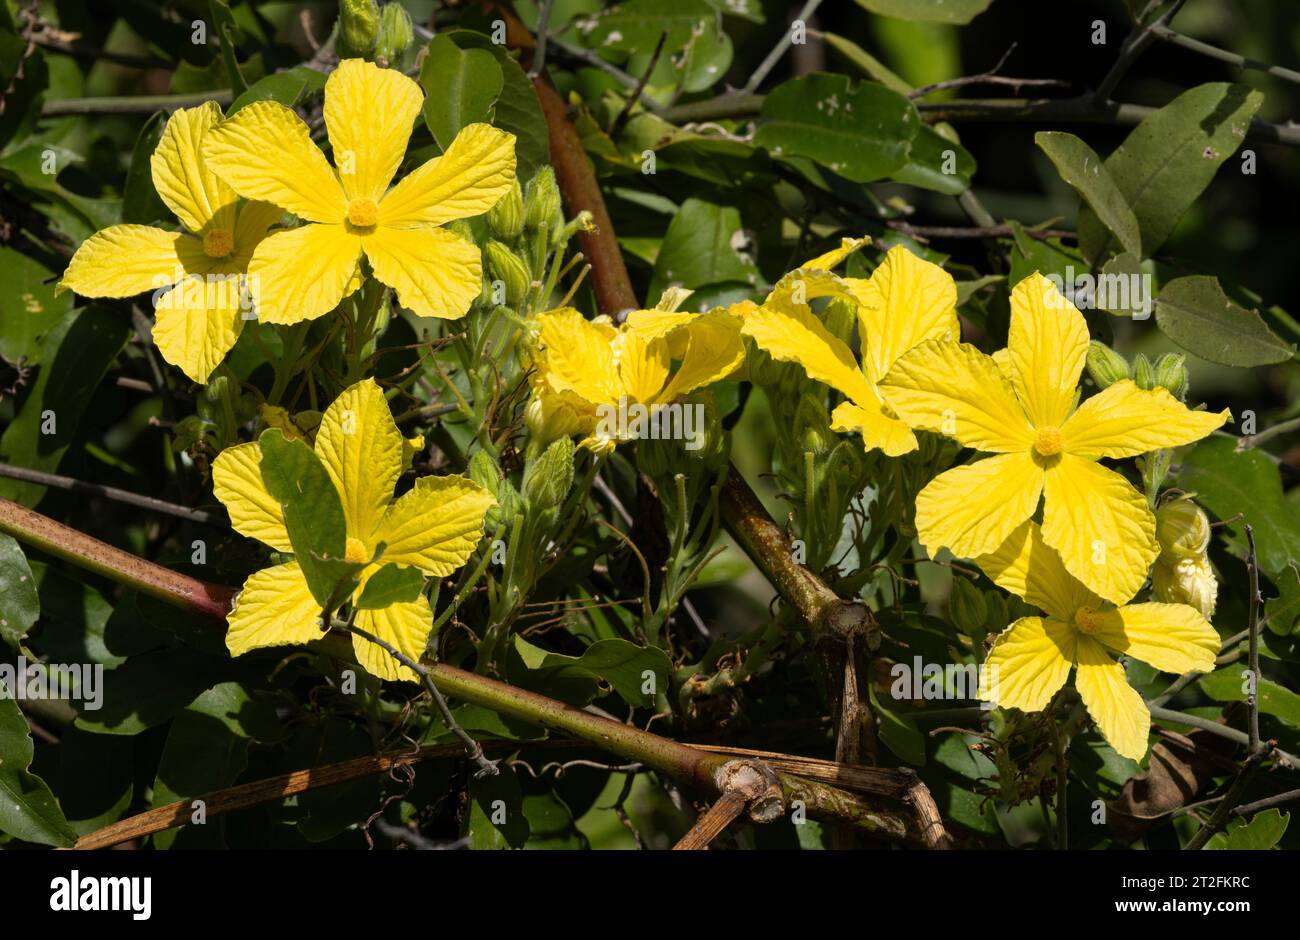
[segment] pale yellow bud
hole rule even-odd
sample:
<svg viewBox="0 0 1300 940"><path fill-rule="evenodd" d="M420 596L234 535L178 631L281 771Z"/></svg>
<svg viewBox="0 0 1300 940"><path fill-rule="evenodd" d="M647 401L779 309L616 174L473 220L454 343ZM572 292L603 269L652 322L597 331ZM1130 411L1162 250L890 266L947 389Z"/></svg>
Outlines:
<svg viewBox="0 0 1300 940"><path fill-rule="evenodd" d="M1192 499L1185 497L1166 502L1156 511L1157 527L1157 538L1161 548L1161 559L1179 560L1204 555L1209 542L1211 531L1208 517Z"/></svg>
<svg viewBox="0 0 1300 940"><path fill-rule="evenodd" d="M1217 582L1206 555L1178 559L1172 559L1162 556L1155 564L1152 577L1153 595L1159 602L1187 604L1200 611L1207 620L1212 618L1217 603Z"/></svg>

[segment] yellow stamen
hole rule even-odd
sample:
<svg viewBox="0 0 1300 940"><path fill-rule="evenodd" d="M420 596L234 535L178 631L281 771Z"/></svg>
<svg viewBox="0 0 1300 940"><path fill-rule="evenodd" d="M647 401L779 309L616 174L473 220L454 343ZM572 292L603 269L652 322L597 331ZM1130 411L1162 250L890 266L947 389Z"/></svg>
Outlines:
<svg viewBox="0 0 1300 940"><path fill-rule="evenodd" d="M364 563L369 561L371 556L364 543L357 539L349 536L346 541L345 550L345 557L347 561L355 563Z"/></svg>
<svg viewBox="0 0 1300 940"><path fill-rule="evenodd" d="M376 225L378 214L378 207L373 200L365 198L358 198L351 201L348 207L347 217L349 222L356 227L368 228Z"/></svg>
<svg viewBox="0 0 1300 940"><path fill-rule="evenodd" d="M205 234L203 240L203 250L205 255L210 258L225 258L232 253L234 246L232 233L223 229L212 229Z"/></svg>
<svg viewBox="0 0 1300 940"><path fill-rule="evenodd" d="M1078 609L1075 614L1074 620L1077 627L1082 633L1091 635L1100 630L1103 624L1103 615L1089 607L1084 606Z"/></svg>
<svg viewBox="0 0 1300 940"><path fill-rule="evenodd" d="M1052 456L1060 453L1063 446L1063 440L1061 432L1057 427L1051 426L1038 428L1033 446L1036 452L1043 456Z"/></svg>

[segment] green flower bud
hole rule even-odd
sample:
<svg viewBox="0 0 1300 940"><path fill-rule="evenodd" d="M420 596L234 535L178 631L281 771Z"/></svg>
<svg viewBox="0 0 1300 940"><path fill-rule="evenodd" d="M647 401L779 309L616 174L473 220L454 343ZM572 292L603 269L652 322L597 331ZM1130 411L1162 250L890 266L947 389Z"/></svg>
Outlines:
<svg viewBox="0 0 1300 940"><path fill-rule="evenodd" d="M1155 379L1158 386L1165 388L1175 397L1181 399L1187 390L1188 382L1188 375L1185 363L1185 358L1182 354L1166 353L1159 358L1155 365Z"/></svg>
<svg viewBox="0 0 1300 940"><path fill-rule="evenodd" d="M813 453L815 461L823 459L840 443L838 436L830 429L830 416L819 397L809 393L801 396L794 417L795 438L800 444L803 450Z"/></svg>
<svg viewBox="0 0 1300 940"><path fill-rule="evenodd" d="M563 437L553 441L537 459L529 461L525 468L523 484L523 494L528 506L539 510L558 509L567 496L573 482L575 446L571 438Z"/></svg>
<svg viewBox="0 0 1300 940"><path fill-rule="evenodd" d="M470 457L468 469L470 478L488 491L496 501L496 505L489 510L485 517L486 528L490 532L501 526L509 526L520 510L520 499L514 488L501 472L499 466L486 451L478 450Z"/></svg>
<svg viewBox="0 0 1300 940"><path fill-rule="evenodd" d="M954 575L951 591L948 600L948 614L953 623L969 635L983 632L988 610L984 594L970 581L965 577Z"/></svg>
<svg viewBox="0 0 1300 940"><path fill-rule="evenodd" d="M549 233L563 223L561 196L558 187L553 169L549 166L542 166L528 184L524 199L525 225L532 230L539 230Z"/></svg>
<svg viewBox="0 0 1300 940"><path fill-rule="evenodd" d="M380 19L380 10L376 0L340 0L340 8L338 26L338 37L340 57L364 57L375 49L378 36Z"/></svg>
<svg viewBox="0 0 1300 940"><path fill-rule="evenodd" d="M846 343L850 342L857 325L856 305L842 299L836 298L829 303L824 313L823 320L829 332Z"/></svg>
<svg viewBox="0 0 1300 940"><path fill-rule="evenodd" d="M1118 381L1130 377L1129 367L1123 357L1103 343L1093 340L1090 344L1086 361L1087 371L1100 390Z"/></svg>
<svg viewBox="0 0 1300 940"><path fill-rule="evenodd" d="M1144 390L1153 390L1156 386L1156 377L1153 365L1145 355L1138 353L1133 362L1133 379L1137 386Z"/></svg>
<svg viewBox="0 0 1300 940"><path fill-rule="evenodd" d="M506 242L513 242L522 231L524 216L524 207L522 191L516 178L511 189L487 212L487 223L494 237Z"/></svg>
<svg viewBox="0 0 1300 940"><path fill-rule="evenodd" d="M410 15L398 1L386 5L382 8L375 51L376 62L385 66L397 59L414 41L414 32Z"/></svg>
<svg viewBox="0 0 1300 940"><path fill-rule="evenodd" d="M1217 602L1217 582L1207 557L1202 555L1193 558L1171 559L1161 555L1154 566L1152 576L1152 594L1160 602L1186 604L1196 609L1207 619L1212 618Z"/></svg>
<svg viewBox="0 0 1300 940"><path fill-rule="evenodd" d="M1205 513L1191 498L1183 497L1165 502L1156 510L1156 536L1161 548L1161 557L1173 561L1202 556L1207 549L1211 533L1210 523Z"/></svg>
<svg viewBox="0 0 1300 940"><path fill-rule="evenodd" d="M492 275L504 284L506 303L513 307L517 307L527 294L532 282L531 276L524 262L505 245L495 240L490 240L485 249Z"/></svg>

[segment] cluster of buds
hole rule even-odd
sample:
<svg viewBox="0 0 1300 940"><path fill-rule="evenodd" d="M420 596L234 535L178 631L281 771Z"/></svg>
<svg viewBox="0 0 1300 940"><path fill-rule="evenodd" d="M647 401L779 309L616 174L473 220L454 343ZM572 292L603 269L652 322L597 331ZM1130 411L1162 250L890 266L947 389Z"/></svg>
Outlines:
<svg viewBox="0 0 1300 940"><path fill-rule="evenodd" d="M1157 528L1156 535L1161 549L1153 570L1153 594L1158 601L1187 604L1197 609L1208 619L1212 617L1217 602L1217 582L1210 564L1207 551L1211 532L1207 516L1190 497L1184 496L1163 503L1156 512Z"/></svg>
<svg viewBox="0 0 1300 940"><path fill-rule="evenodd" d="M1086 362L1088 374L1101 390L1123 379L1132 379L1139 388L1149 390L1159 387L1165 388L1176 398L1182 400L1188 388L1188 378L1184 355L1169 352L1160 356L1154 363L1141 353L1136 356L1131 366L1120 354L1104 344L1094 340L1090 344Z"/></svg>
<svg viewBox="0 0 1300 940"><path fill-rule="evenodd" d="M390 3L380 7L376 0L341 0L337 30L337 43L342 57L364 57L383 67L393 65L411 45L414 39L414 30L410 16L400 3Z"/></svg>

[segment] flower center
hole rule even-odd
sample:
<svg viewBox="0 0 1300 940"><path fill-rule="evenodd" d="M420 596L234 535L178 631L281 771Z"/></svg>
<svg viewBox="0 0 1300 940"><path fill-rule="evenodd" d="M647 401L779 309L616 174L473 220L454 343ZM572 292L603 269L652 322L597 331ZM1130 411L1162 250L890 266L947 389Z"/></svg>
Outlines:
<svg viewBox="0 0 1300 940"><path fill-rule="evenodd" d="M232 232L222 229L212 229L205 234L203 240L203 251L206 256L214 259L227 257L232 253L234 246Z"/></svg>
<svg viewBox="0 0 1300 940"><path fill-rule="evenodd" d="M1051 426L1038 428L1033 445L1035 451L1042 456L1052 456L1060 453L1063 445L1063 440L1061 432L1057 427Z"/></svg>
<svg viewBox="0 0 1300 940"><path fill-rule="evenodd" d="M1075 624L1080 631L1090 635L1095 633L1103 626L1103 615L1089 607L1085 606L1077 610L1074 618Z"/></svg>
<svg viewBox="0 0 1300 940"><path fill-rule="evenodd" d="M347 214L348 221L354 226L366 228L376 225L378 214L378 207L373 200L366 198L352 199L349 204Z"/></svg>
<svg viewBox="0 0 1300 940"><path fill-rule="evenodd" d="M357 563L367 563L370 559L370 554L363 542L358 539L351 537L347 537L345 547L345 559L350 562Z"/></svg>

